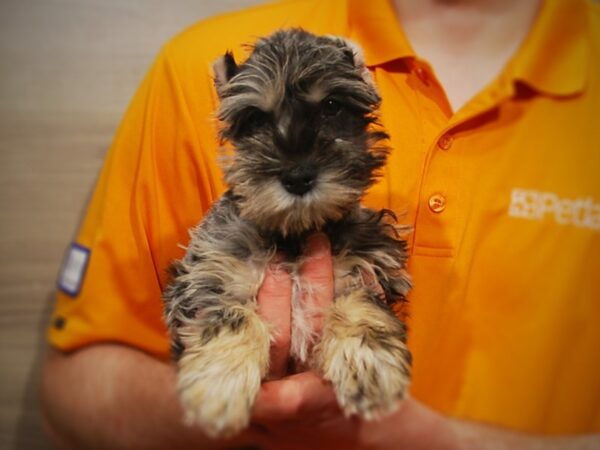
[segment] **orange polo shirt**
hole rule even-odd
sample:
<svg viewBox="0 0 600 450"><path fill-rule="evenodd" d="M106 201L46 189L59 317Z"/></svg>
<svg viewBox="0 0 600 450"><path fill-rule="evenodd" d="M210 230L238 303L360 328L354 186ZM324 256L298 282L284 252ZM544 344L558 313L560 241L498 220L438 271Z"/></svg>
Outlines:
<svg viewBox="0 0 600 450"><path fill-rule="evenodd" d="M132 102L113 143L75 245L68 252L60 278L57 304L48 336L52 345L70 351L94 342L122 342L167 360L169 344L162 318L161 292L167 281L165 270L171 261L182 256L189 232L224 189L216 159L215 110L216 98L211 79L211 62L230 48L240 61L246 53L242 45L282 27L300 26L316 33L350 36L364 48L367 63L382 94L382 122L391 135L392 152L383 178L364 199L367 206L392 208L415 230L410 239L410 267L415 287L410 296L410 345L414 354L413 396L449 415L540 433L600 432L600 121L597 114L600 97L600 19L598 6L586 0L547 0L526 40L499 76L459 111L453 112L430 65L413 53L387 1L297 0L263 6L203 21L167 42Z"/></svg>

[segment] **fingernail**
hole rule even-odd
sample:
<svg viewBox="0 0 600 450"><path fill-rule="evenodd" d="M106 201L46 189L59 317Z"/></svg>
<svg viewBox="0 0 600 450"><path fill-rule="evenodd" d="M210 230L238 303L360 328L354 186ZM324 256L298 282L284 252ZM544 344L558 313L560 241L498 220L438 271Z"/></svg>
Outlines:
<svg viewBox="0 0 600 450"><path fill-rule="evenodd" d="M306 243L305 251L305 255L318 258L320 257L329 256L331 252L330 244L329 240L325 234L321 233L315 233L308 237Z"/></svg>
<svg viewBox="0 0 600 450"><path fill-rule="evenodd" d="M270 275L276 277L280 276L282 272L281 267L281 265L277 263L269 263L267 266L267 270Z"/></svg>

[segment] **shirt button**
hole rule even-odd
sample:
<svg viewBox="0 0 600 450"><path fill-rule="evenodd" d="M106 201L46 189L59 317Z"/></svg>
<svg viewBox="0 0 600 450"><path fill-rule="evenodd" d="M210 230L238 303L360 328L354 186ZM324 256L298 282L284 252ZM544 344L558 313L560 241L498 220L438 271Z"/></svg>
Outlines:
<svg viewBox="0 0 600 450"><path fill-rule="evenodd" d="M438 141L438 145L441 149L446 150L447 150L452 146L453 140L454 140L452 135L448 133L442 135Z"/></svg>
<svg viewBox="0 0 600 450"><path fill-rule="evenodd" d="M435 213L440 213L445 210L446 204L446 200L444 196L440 194L434 194L429 198L428 203L430 210Z"/></svg>

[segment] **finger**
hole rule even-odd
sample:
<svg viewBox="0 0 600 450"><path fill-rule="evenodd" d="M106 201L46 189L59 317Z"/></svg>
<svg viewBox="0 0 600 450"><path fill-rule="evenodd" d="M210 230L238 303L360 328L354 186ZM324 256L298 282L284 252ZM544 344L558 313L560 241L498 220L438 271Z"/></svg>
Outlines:
<svg viewBox="0 0 600 450"><path fill-rule="evenodd" d="M304 252L304 259L300 269L300 274L302 290L302 304L305 310L308 314L306 315L311 329L319 333L322 328L323 318L325 310L333 303L334 290L333 269L330 244L327 236L321 233L317 233L309 236Z"/></svg>
<svg viewBox="0 0 600 450"><path fill-rule="evenodd" d="M327 410L339 410L334 391L330 384L313 372L303 372L282 379L263 383L254 406L253 415L253 422L263 425L279 421L283 422L310 416L315 412L321 413Z"/></svg>
<svg viewBox="0 0 600 450"><path fill-rule="evenodd" d="M268 266L265 272L265 277L257 295L258 312L262 319L269 323L273 328L271 348L270 367L268 377L270 379L280 378L285 375L288 363L290 346L291 324L291 310L292 280L290 275L282 266L280 259L277 255Z"/></svg>

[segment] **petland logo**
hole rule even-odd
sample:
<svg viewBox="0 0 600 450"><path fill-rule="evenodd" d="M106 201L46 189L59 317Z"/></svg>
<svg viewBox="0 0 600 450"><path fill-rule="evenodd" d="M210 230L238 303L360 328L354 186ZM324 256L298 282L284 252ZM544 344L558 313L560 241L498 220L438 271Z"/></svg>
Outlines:
<svg viewBox="0 0 600 450"><path fill-rule="evenodd" d="M596 203L590 196L571 199L560 198L557 194L550 192L543 192L534 190L520 189L517 188L512 190L511 197L511 203L508 212L511 217L540 221L548 218L561 225L572 225L579 228L585 228L595 230L600 230L600 203Z"/></svg>

